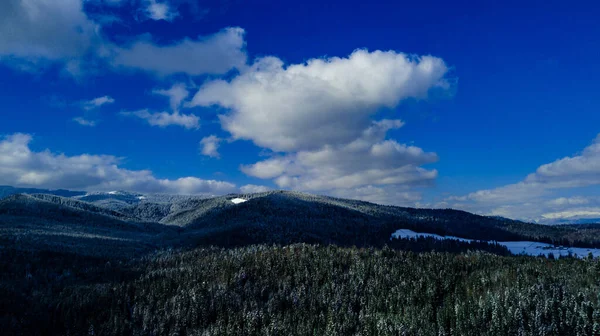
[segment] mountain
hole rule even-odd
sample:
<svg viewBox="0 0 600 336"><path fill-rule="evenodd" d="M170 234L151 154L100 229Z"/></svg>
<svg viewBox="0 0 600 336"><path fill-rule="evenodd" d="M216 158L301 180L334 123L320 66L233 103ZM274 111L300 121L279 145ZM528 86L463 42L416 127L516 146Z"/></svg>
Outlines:
<svg viewBox="0 0 600 336"><path fill-rule="evenodd" d="M20 242L29 241L31 247L41 242L41 246L80 250L88 247L90 255L99 251L125 255L131 249L139 252L155 248L196 246L200 245L237 246L264 244L316 243L346 246L381 246L387 245L392 234L400 229L485 241L534 241L555 244L588 247L600 247L600 226L552 226L526 223L499 217L481 216L462 211L449 209L420 209L379 205L368 202L286 191L273 191L250 194L233 194L209 198L193 196L147 195L116 191L105 193L89 193L66 197L44 194L16 194L0 200L0 241ZM112 245L118 247L105 251L101 250Z"/></svg>
<svg viewBox="0 0 600 336"><path fill-rule="evenodd" d="M10 186L0 186L0 199L12 195L21 193L22 194L44 194L55 195L65 197L73 197L83 195L87 193L83 191L72 191L60 189L56 190L43 189L29 188L18 188Z"/></svg>
<svg viewBox="0 0 600 336"><path fill-rule="evenodd" d="M27 249L76 252L83 255L103 255L120 256L140 254L160 246L162 241L174 235L175 231L171 228L163 225L138 221L120 213L77 200L53 195L37 194L32 195L22 194L15 194L0 200L0 246L10 246L22 249Z"/></svg>
<svg viewBox="0 0 600 336"><path fill-rule="evenodd" d="M339 245L382 246L397 229L402 228L480 240L500 240L505 241L534 240L548 243L577 244L586 247L600 245L595 227L582 228L531 224L499 217L481 216L462 211L449 209L420 209L379 205L368 202L286 191L270 191L256 194L235 194L203 199L184 199L169 203L143 202L121 209L123 213L141 220L158 222L167 225L181 226L189 237L194 237L199 244L230 245L243 245L259 243L275 243L284 244L296 242L331 243Z"/></svg>
<svg viewBox="0 0 600 336"><path fill-rule="evenodd" d="M89 202L102 207L118 211L123 208L140 202L146 198L142 194L125 192L123 191L113 191L109 192L101 192L87 193L83 195L80 195L73 197L81 201Z"/></svg>
<svg viewBox="0 0 600 336"><path fill-rule="evenodd" d="M43 194L32 194L30 195L26 195L34 198L54 204L80 210L89 213L98 214L112 217L123 220L133 219L122 213L104 207L98 206L92 203L82 201L76 198L70 198L53 195ZM19 198L19 196L15 196L15 198ZM21 196L22 198L26 198L25 196Z"/></svg>
<svg viewBox="0 0 600 336"><path fill-rule="evenodd" d="M565 219L555 220L552 224L559 225L571 225L596 224L600 224L600 218L568 218L570 219Z"/></svg>
<svg viewBox="0 0 600 336"><path fill-rule="evenodd" d="M555 335L592 334L599 287L595 285L600 263L589 258L551 260L547 246L534 240L556 240L574 244L599 244L600 225L547 226L478 215L450 209L415 209L285 191L251 194L234 194L210 198L188 197L159 197L135 200L140 195L121 192L65 197L43 194L15 194L0 200L0 326L9 335L75 335L184 334L190 330L209 335L234 334L304 334L309 333L356 334L361 327L364 335L379 334L461 334L485 335L497 310L506 322L493 335L518 334L521 320L539 320L555 327ZM548 260L510 256L513 250L548 254ZM522 324L538 328L535 335L550 331L538 322ZM565 318L562 322L556 317L580 315L584 306L584 319ZM387 328L400 317L404 318L396 330ZM405 239L390 239L398 229ZM503 240L505 245L478 240ZM556 256L570 253L561 246ZM463 324L466 319L479 319L473 324ZM424 320L429 328L427 332L421 332ZM285 324L286 329L271 329ZM337 322L339 329L329 329Z"/></svg>
<svg viewBox="0 0 600 336"><path fill-rule="evenodd" d="M147 194L133 193L125 191L111 191L107 192L95 192L74 196L76 199L114 210L120 211L121 209L144 203L170 204L192 200L204 199L205 197L201 196L181 195L157 194Z"/></svg>

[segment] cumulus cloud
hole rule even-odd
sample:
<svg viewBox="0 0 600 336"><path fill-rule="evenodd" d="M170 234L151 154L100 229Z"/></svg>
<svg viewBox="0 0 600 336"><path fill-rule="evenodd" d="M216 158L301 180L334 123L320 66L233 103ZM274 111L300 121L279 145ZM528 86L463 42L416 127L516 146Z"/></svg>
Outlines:
<svg viewBox="0 0 600 336"><path fill-rule="evenodd" d="M128 116L133 116L144 120L153 126L163 127L172 126L181 126L187 129L197 129L200 127L199 118L192 114L182 114L176 111L172 113L166 112L151 112L147 109L137 110L139 111L127 112L121 112L121 115Z"/></svg>
<svg viewBox="0 0 600 336"><path fill-rule="evenodd" d="M335 57L309 60L305 63L286 66L276 57L262 57L232 80L215 80L205 83L194 96L189 106L221 106L228 111L219 117L222 127L231 134L233 139L252 140L256 145L276 152L271 158L249 165L242 166L241 170L248 175L264 179L273 179L277 187L341 195L357 198L382 201L386 195L392 197L385 202L390 203L394 199L414 199L414 194L397 195L392 189L403 190L408 186L426 185L436 179L437 171L426 169L420 166L437 161L438 157L415 146L409 146L387 138L388 131L402 127L404 123L397 119L377 119L377 114L383 109L393 109L405 99L425 99L432 88L447 89L449 85L445 77L449 69L441 59L430 56L417 57L395 52L357 50L345 58Z"/></svg>
<svg viewBox="0 0 600 336"><path fill-rule="evenodd" d="M590 203L590 200L586 198L582 197L560 197L555 199L554 199L547 202L547 204L553 206L574 205L581 205Z"/></svg>
<svg viewBox="0 0 600 336"><path fill-rule="evenodd" d="M559 211L541 214L544 219L555 220L559 219L560 220L578 219L593 218L600 218L600 207L595 207L591 208L579 208L571 209L563 211Z"/></svg>
<svg viewBox="0 0 600 336"><path fill-rule="evenodd" d="M189 129L198 129L200 126L200 118L193 114L184 114L179 112L179 109L183 101L189 94L185 85L181 83L177 83L168 89L158 89L151 91L155 94L164 96L168 98L172 112L152 112L147 109L143 109L135 111L127 111L121 112L121 115L137 117L144 120L152 126L164 127L171 126L180 126Z"/></svg>
<svg viewBox="0 0 600 336"><path fill-rule="evenodd" d="M218 149L219 145L222 140L214 135L209 135L211 136L205 137L200 141L201 151L201 153L206 156L217 158L219 158L220 154L218 153Z"/></svg>
<svg viewBox="0 0 600 336"><path fill-rule="evenodd" d="M6 57L28 61L53 60L67 60L82 57L98 38L96 24L89 20L83 10L83 4L81 0L63 0L59 1L51 0L2 0L0 4L0 57Z"/></svg>
<svg viewBox="0 0 600 336"><path fill-rule="evenodd" d="M596 210L593 206L600 206L598 199L582 196L562 196L561 193L572 193L585 188L597 188L600 184L600 135L578 155L563 158L541 166L522 181L493 189L477 191L464 196L450 197L445 201L451 203L455 207L484 214L497 215L508 217L542 222L562 218L582 218L593 216ZM582 208L583 205L588 205L593 208Z"/></svg>
<svg viewBox="0 0 600 336"><path fill-rule="evenodd" d="M448 69L441 59L429 56L417 58L394 52L357 50L346 58L311 59L306 63L286 66L276 57L265 57L257 60L249 69L230 81L220 80L211 81L202 86L191 102L190 106L205 106L218 105L229 109L230 113L221 116L222 125L234 138L251 140L259 146L279 151L289 151L319 148L325 144L337 145L348 143L359 137L371 123L370 117L383 108L393 108L406 98L425 98L432 87L448 87L444 77Z"/></svg>
<svg viewBox="0 0 600 336"><path fill-rule="evenodd" d="M580 155L560 159L551 163L540 166L535 173L531 174L525 179L525 183L533 184L536 183L541 184L550 188L563 188L582 187L600 184L600 133L590 146L586 147Z"/></svg>
<svg viewBox="0 0 600 336"><path fill-rule="evenodd" d="M320 150L310 151L302 151L280 157L271 158L252 165L242 166L242 171L248 175L265 179L275 178L275 183L280 187L299 190L312 191L352 188L373 184L378 185L422 185L432 181L437 177L437 171L424 169L419 165L436 162L438 156L433 153L428 153L417 147L402 145L392 140L379 141L381 142L359 144L355 142L341 146L326 146ZM379 147L386 147L384 154L379 152Z"/></svg>
<svg viewBox="0 0 600 336"><path fill-rule="evenodd" d="M148 0L147 3L146 13L149 18L153 20L160 20L171 21L180 14L177 11L172 9L167 2L158 2L155 0Z"/></svg>
<svg viewBox="0 0 600 336"><path fill-rule="evenodd" d="M77 117L72 120L83 126L87 126L92 127L96 126L97 122L93 120L89 120L82 117Z"/></svg>
<svg viewBox="0 0 600 336"><path fill-rule="evenodd" d="M113 48L114 57L113 62L116 66L132 68L152 72L161 75L168 75L182 73L191 75L214 74L224 74L234 68L244 68L246 60L244 33L243 28L227 28L213 35L191 39L185 39L169 45L159 45L149 40L137 40L127 47L117 47Z"/></svg>
<svg viewBox="0 0 600 336"><path fill-rule="evenodd" d="M271 190L269 187L257 185L249 184L241 187L240 188L240 192L243 193L258 193L265 192Z"/></svg>
<svg viewBox="0 0 600 336"><path fill-rule="evenodd" d="M0 141L0 184L13 185L26 187L61 188L96 191L124 190L157 193L198 194L222 194L239 191L234 184L228 182L212 180L206 180L195 177L185 177L177 179L160 179L154 176L150 170L130 170L119 167L121 160L116 157L108 155L95 155L85 154L74 156L68 156L46 150L38 152L32 151L29 147L32 137L26 134L13 134Z"/></svg>
<svg viewBox="0 0 600 336"><path fill-rule="evenodd" d="M191 75L214 74L224 74L234 68L244 68L246 61L244 30L240 28L227 28L214 34L193 39L185 39L164 45L155 43L149 34L130 40L127 45L116 45L101 34L101 24L114 21L115 17L96 14L89 18L84 10L84 0L2 0L0 4L0 61L22 70L33 71L50 62L57 62L63 66L64 71L74 76L84 75L107 63L119 68L137 69L163 75L182 73ZM154 0L145 1L147 14L154 19L171 20L176 14L167 3ZM105 1L101 4L118 5L123 1Z"/></svg>
<svg viewBox="0 0 600 336"><path fill-rule="evenodd" d="M104 97L99 97L91 100L82 102L82 105L83 109L87 110L91 110L102 106L106 104L111 104L115 102L115 101L112 97L108 96L102 96Z"/></svg>
<svg viewBox="0 0 600 336"><path fill-rule="evenodd" d="M158 89L153 91L154 94L161 95L169 98L170 106L173 111L178 111L181 104L188 96L189 92L186 87L184 83L178 83L173 85L170 89Z"/></svg>
<svg viewBox="0 0 600 336"><path fill-rule="evenodd" d="M409 189L410 188L399 188L395 186L389 187L390 186L378 187L371 185L357 188L339 189L334 190L331 194L333 196L343 198L352 198L379 204L403 206L415 206L422 197L420 193Z"/></svg>

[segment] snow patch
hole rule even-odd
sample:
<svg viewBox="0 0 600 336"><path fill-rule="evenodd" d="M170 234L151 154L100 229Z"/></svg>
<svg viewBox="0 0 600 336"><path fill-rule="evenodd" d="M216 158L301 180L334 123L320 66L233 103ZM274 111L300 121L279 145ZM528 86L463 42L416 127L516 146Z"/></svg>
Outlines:
<svg viewBox="0 0 600 336"><path fill-rule="evenodd" d="M109 192L108 193L108 194L113 195L115 195L119 193L116 191L111 191Z"/></svg>
<svg viewBox="0 0 600 336"><path fill-rule="evenodd" d="M245 199L239 198L235 198L230 201L233 202L234 204L238 204L248 201Z"/></svg>
<svg viewBox="0 0 600 336"><path fill-rule="evenodd" d="M569 255L581 258L586 258L590 252L595 257L600 257L600 249L557 246L551 244L528 241L515 241L511 242L495 242L504 246L512 253L516 255L525 255L536 256L543 255L547 257L551 253L555 256L567 256ZM458 240L464 242L470 242L474 240L450 236L441 236L436 234L415 232L407 229L400 229L393 233L391 238L407 238L430 237L441 240L446 239Z"/></svg>
<svg viewBox="0 0 600 336"><path fill-rule="evenodd" d="M141 200L145 200L148 199L144 196L140 196L138 197L137 198L137 199Z"/></svg>

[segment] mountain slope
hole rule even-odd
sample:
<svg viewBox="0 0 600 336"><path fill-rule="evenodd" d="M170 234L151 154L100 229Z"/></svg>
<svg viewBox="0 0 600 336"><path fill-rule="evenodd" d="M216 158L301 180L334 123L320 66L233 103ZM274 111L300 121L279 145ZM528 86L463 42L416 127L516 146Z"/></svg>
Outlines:
<svg viewBox="0 0 600 336"><path fill-rule="evenodd" d="M504 241L532 240L565 245L575 245L585 247L600 247L600 226L551 226L527 223L508 219L476 215L463 211L448 209L420 209L379 205L367 202L284 191L273 191L264 193L232 195L174 203L169 207L163 206L157 218L168 212L159 222L166 224L182 226L191 231L208 233L203 242L215 244L219 242L227 244L260 243L278 243L307 242L334 243L340 245L369 245L382 246L394 231L401 228L424 232L458 236L477 240ZM238 204L231 202L236 198L248 200Z"/></svg>
<svg viewBox="0 0 600 336"><path fill-rule="evenodd" d="M11 195L18 194L44 194L55 195L65 197L73 197L83 195L87 193L80 191L73 191L60 189L56 190L43 189L29 188L18 188L10 186L0 186L0 199Z"/></svg>
<svg viewBox="0 0 600 336"><path fill-rule="evenodd" d="M163 225L152 223L146 223L128 220L124 215L83 202L51 195L34 195L16 194L0 200L0 246L11 246L21 249L28 249L76 252L83 255L106 255L117 256L134 255L155 248L174 235L174 230Z"/></svg>
<svg viewBox="0 0 600 336"><path fill-rule="evenodd" d="M36 198L40 200L67 207L75 209L84 211L90 213L102 215L116 218L122 220L129 220L134 219L122 213L86 202L76 199L44 194L31 194L23 197L31 197Z"/></svg>
<svg viewBox="0 0 600 336"><path fill-rule="evenodd" d="M124 209L146 204L146 203L159 204L164 206L174 204L190 201L203 199L207 198L202 196L182 195L154 194L147 194L133 193L125 191L112 191L108 192L99 192L87 193L83 195L80 195L73 197L79 200L91 203L95 205L117 211L121 211Z"/></svg>
<svg viewBox="0 0 600 336"><path fill-rule="evenodd" d="M453 210L438 210L416 209L377 205L372 203L284 191L266 192L266 193L231 195L202 200L189 201L172 205L168 215L162 218L159 222L185 227L189 234L197 236L206 235L201 241L205 243L231 245L259 243L274 243L285 244L297 242L320 243L333 243L338 245L381 246L386 243L393 232L400 228L411 228L439 233L464 236L469 238L492 240L501 237L506 240L519 240L524 236L505 230L500 220ZM231 201L237 198L248 200L237 205ZM124 212L133 213L140 207L134 207Z"/></svg>
<svg viewBox="0 0 600 336"><path fill-rule="evenodd" d="M187 196L154 196L148 200L137 194L118 192L89 194L66 198L53 195L12 195L0 201L0 222L5 234L9 229L24 237L29 230L55 235L79 237L98 235L101 239L122 239L159 246L186 246L207 245L236 246L265 243L270 244L310 243L333 244L344 246L383 246L388 243L392 233L399 229L409 229L413 231L463 237L468 239L494 241L520 241L529 240L564 245L574 245L584 247L600 247L600 226L547 226L494 217L480 216L452 209L420 209L379 205L367 202L285 191L272 191L252 194L233 194L210 198ZM113 209L113 203L103 207L106 201L122 202L118 212Z"/></svg>

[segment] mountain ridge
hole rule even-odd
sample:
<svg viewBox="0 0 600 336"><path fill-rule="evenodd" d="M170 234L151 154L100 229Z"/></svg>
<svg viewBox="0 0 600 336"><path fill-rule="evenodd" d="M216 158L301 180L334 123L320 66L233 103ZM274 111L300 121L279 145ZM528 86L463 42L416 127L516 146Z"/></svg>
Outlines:
<svg viewBox="0 0 600 336"><path fill-rule="evenodd" d="M552 226L528 223L502 218L477 215L455 209L423 209L392 206L291 191L269 191L260 193L231 194L207 198L194 196L150 196L145 198L140 194L122 192L96 193L66 197L44 194L17 194L0 199L0 226L7 232L15 231L22 237L28 229L46 234L70 236L96 234L107 239L129 239L136 244L150 242L152 246L170 247L207 245L236 246L256 244L280 244L305 243L330 244L345 246L385 246L394 231L401 229L487 241L515 241L524 240L585 247L600 247L600 226L591 224L583 226ZM119 202L116 206L111 200Z"/></svg>

